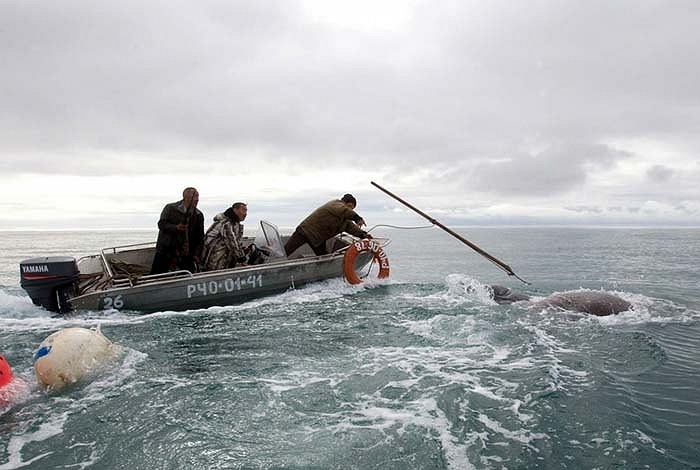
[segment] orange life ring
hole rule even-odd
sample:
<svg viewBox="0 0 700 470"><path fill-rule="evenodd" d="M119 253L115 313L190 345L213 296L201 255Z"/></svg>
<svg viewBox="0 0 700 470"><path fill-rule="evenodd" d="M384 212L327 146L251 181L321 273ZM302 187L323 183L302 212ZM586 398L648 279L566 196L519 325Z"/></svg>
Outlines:
<svg viewBox="0 0 700 470"><path fill-rule="evenodd" d="M372 254L373 258L373 262L377 262L379 266L379 272L377 277L381 279L389 277L390 270L389 265L389 259L379 244L369 239L362 239L351 244L344 256L343 263L343 273L346 280L351 284L360 284L362 281L355 270L355 260L358 254L368 252Z"/></svg>

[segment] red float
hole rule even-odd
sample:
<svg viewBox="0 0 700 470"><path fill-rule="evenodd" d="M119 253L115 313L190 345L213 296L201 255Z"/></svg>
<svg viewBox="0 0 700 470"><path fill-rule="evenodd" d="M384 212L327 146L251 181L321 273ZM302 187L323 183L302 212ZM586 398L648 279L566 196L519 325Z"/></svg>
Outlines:
<svg viewBox="0 0 700 470"><path fill-rule="evenodd" d="M8 384L12 381L13 374L11 369L9 365L2 355L0 355L0 388L1 388Z"/></svg>

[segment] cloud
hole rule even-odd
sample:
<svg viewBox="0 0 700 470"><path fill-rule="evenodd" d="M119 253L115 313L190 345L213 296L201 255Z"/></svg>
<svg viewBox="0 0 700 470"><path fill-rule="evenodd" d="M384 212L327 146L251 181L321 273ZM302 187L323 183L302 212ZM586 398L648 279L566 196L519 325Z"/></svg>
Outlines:
<svg viewBox="0 0 700 470"><path fill-rule="evenodd" d="M671 168L667 167L663 165L654 165L647 170L646 174L648 179L652 182L656 182L658 183L668 181L673 175L675 171Z"/></svg>
<svg viewBox="0 0 700 470"><path fill-rule="evenodd" d="M614 166L617 161L630 157L629 153L601 145L563 145L535 153L515 155L511 157L484 161L475 165L468 179L473 187L484 192L507 196L543 196L559 194L581 187L587 182L588 172L606 170Z"/></svg>
<svg viewBox="0 0 700 470"><path fill-rule="evenodd" d="M575 206L571 207L566 207L565 209L573 212L580 213L588 213L599 214L603 212L603 208L595 206Z"/></svg>
<svg viewBox="0 0 700 470"><path fill-rule="evenodd" d="M545 200L557 209L588 205L641 207L651 196L662 201L662 190L672 180L683 201L697 199L692 180L680 177L698 170L687 163L699 154L700 100L700 33L694 23L700 11L698 2L644 2L634 5L603 1L543 1L522 6L511 2L435 2L344 3L301 1L114 2L10 0L0 2L0 57L4 58L0 84L0 137L3 143L2 176L34 175L45 180L65 174L86 177L166 175L178 183L188 177L205 183L210 175L240 175L260 179L262 187L271 171L288 176L287 184L276 184L278 200L293 201L303 176L322 170L340 175L360 168L436 209L457 210L463 200L497 204L517 197L521 208ZM675 162L646 150L616 145L642 138L678 149ZM641 182L653 181L658 193L646 194Z"/></svg>

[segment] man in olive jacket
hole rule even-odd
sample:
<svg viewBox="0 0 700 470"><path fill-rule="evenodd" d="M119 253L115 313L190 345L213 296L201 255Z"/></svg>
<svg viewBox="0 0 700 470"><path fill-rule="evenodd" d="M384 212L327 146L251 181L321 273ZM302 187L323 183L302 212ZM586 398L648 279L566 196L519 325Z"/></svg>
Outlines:
<svg viewBox="0 0 700 470"><path fill-rule="evenodd" d="M166 205L161 214L158 224L159 230L155 254L150 274L158 274L178 269L182 269L196 272L203 245L204 233L203 223L204 219L202 212L197 209L199 197L198 191L194 188L188 187L183 192L183 199Z"/></svg>
<svg viewBox="0 0 700 470"><path fill-rule="evenodd" d="M285 245L285 251L288 256L304 244L308 243L316 255L327 254L325 241L342 232L346 232L352 235L362 238L372 238L369 234L360 228L366 223L354 210L356 206L356 199L350 194L346 194L340 199L332 200L319 207L300 223Z"/></svg>

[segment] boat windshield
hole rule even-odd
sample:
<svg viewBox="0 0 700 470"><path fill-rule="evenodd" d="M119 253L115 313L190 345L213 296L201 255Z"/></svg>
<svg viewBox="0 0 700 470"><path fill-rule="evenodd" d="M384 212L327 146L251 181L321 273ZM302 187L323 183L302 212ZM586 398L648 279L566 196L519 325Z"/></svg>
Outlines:
<svg viewBox="0 0 700 470"><path fill-rule="evenodd" d="M261 228L265 238L267 247L274 253L276 257L286 258L286 255L282 241L277 227L271 223L267 221L260 221Z"/></svg>

